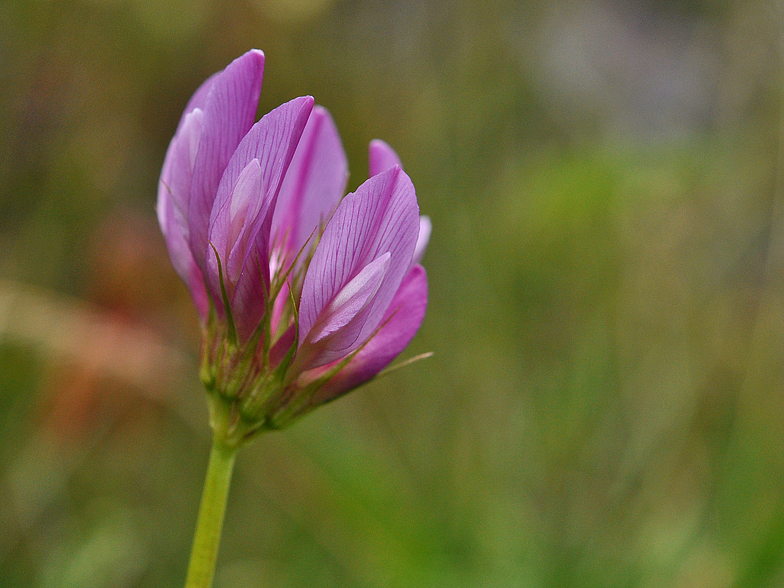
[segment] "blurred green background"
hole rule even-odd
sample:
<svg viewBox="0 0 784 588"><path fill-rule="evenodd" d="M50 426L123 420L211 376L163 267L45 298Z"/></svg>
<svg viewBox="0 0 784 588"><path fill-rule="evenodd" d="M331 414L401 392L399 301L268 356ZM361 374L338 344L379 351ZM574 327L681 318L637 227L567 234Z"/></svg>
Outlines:
<svg viewBox="0 0 784 588"><path fill-rule="evenodd" d="M196 371L199 332L188 294L171 269L154 213L157 179L165 150L189 96L202 80L253 46L268 55L260 113L298 95L311 94L334 114L350 160L352 190L366 177L368 140L381 137L397 149L435 228L425 262L431 283L426 322L403 358L433 350L434 357L380 380L310 415L289 430L263 437L239 454L215 587L784 587L784 115L784 7L773 2L413 0L3 0L0 9L0 587L154 587L182 585L209 448L206 408Z"/></svg>

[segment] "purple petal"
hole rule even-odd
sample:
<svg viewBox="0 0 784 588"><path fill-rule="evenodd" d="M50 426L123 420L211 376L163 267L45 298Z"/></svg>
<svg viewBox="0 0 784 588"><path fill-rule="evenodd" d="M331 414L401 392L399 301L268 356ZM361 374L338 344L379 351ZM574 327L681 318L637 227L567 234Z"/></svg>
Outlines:
<svg viewBox="0 0 784 588"><path fill-rule="evenodd" d="M273 219L272 234L277 246L287 253L295 256L318 227L327 220L338 204L345 191L348 175L347 159L336 127L327 110L319 106L315 106L310 116L281 187Z"/></svg>
<svg viewBox="0 0 784 588"><path fill-rule="evenodd" d="M432 224L428 216L420 216L419 225L419 232L412 261L412 266L420 263L428 244L432 230Z"/></svg>
<svg viewBox="0 0 784 588"><path fill-rule="evenodd" d="M397 357L410 342L420 327L426 311L428 290L426 273L422 266L414 266L404 279L383 318L381 328L347 365L316 393L314 404L323 404L357 387L371 379ZM316 377L329 368L325 366L314 371L311 377Z"/></svg>
<svg viewBox="0 0 784 588"><path fill-rule="evenodd" d="M183 125L186 116L197 108L203 111L209 91L217 78L223 72L221 71L213 74L199 86L190 99L178 124L176 133L179 133Z"/></svg>
<svg viewBox="0 0 784 588"><path fill-rule="evenodd" d="M187 218L193 169L201 135L203 112L198 108L183 117L178 131L172 140L167 151L159 183L159 190L158 197L159 205L164 197L170 199L174 209L174 220L187 241L189 232Z"/></svg>
<svg viewBox="0 0 784 588"><path fill-rule="evenodd" d="M388 170L396 166L402 167L402 163L394 150L385 142L379 139L375 139L370 142L369 149L369 177L371 177Z"/></svg>
<svg viewBox="0 0 784 588"><path fill-rule="evenodd" d="M376 329L409 268L419 230L418 209L414 187L406 174L398 166L388 171L370 178L354 193L346 196L328 223L315 251L303 283L300 306L299 331L299 369L307 369L333 361L357 348ZM327 320L322 314L331 309L330 305L338 294L369 264L388 251L390 255L389 266L376 293L351 321L350 328L338 330L327 339L316 344L310 330Z"/></svg>
<svg viewBox="0 0 784 588"><path fill-rule="evenodd" d="M392 168L396 165L402 168L402 164L396 152L385 142L379 139L371 140L369 147L369 176L371 177ZM421 260L428 244L432 228L431 220L426 215L420 218L420 226L419 235L412 261L412 266L418 264Z"/></svg>
<svg viewBox="0 0 784 588"><path fill-rule="evenodd" d="M361 270L332 300L320 315L320 319L313 327L310 332L310 341L316 343L345 327L357 317L373 298L377 292L389 268L390 253L386 252ZM345 335L341 334L345 340Z"/></svg>
<svg viewBox="0 0 784 588"><path fill-rule="evenodd" d="M219 243L226 249L217 249L218 253L223 261L228 284L233 285L237 283L245 258L253 225L269 205L269 201L263 182L262 172L258 159L253 158L241 172L232 191L228 207L228 225L225 243L215 240L212 244Z"/></svg>
<svg viewBox="0 0 784 588"><path fill-rule="evenodd" d="M195 264L188 243L189 231L187 221L187 212L193 167L201 133L202 111L197 108L182 117L179 128L168 148L159 182L157 209L158 218L174 268L189 288L202 319L206 319L208 308L205 288L201 272Z"/></svg>
<svg viewBox="0 0 784 588"><path fill-rule="evenodd" d="M163 232L167 239L173 238L177 241L169 249L174 267L187 283L193 257L189 250L186 254L179 245L182 239L189 243L189 231L187 221L193 168L201 136L201 128L203 117L202 109L208 93L219 73L219 71L203 82L190 99L181 117L175 134L167 150L159 182L158 199L158 217ZM182 267L188 270L181 271Z"/></svg>
<svg viewBox="0 0 784 588"><path fill-rule="evenodd" d="M197 265L205 273L206 263L208 223L220 180L229 161L240 142L251 127L255 119L263 76L264 54L257 50L251 50L235 60L215 78L204 99L204 112L201 139L194 167L188 214L189 238L192 252Z"/></svg>
<svg viewBox="0 0 784 588"><path fill-rule="evenodd" d="M273 110L256 123L242 140L228 164L221 180L209 222L209 241L221 257L224 273L224 281L238 334L243 341L254 331L264 313L266 296L269 285L269 236L272 210L284 175L293 155L313 105L312 97L299 97ZM207 274L216 305L222 308L217 260L210 246L210 254L207 258Z"/></svg>
<svg viewBox="0 0 784 588"><path fill-rule="evenodd" d="M195 305L203 322L207 320L209 309L208 299L202 274L192 257L188 243L179 224L175 218L175 210L168 192L164 191L159 196L157 209L159 222L165 238L171 261L176 271L187 285L191 293Z"/></svg>

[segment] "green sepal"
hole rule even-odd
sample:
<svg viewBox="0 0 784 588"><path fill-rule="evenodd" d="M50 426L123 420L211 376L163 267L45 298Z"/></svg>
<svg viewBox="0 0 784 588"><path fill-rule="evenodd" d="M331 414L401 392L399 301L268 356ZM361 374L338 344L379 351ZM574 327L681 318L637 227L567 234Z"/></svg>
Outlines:
<svg viewBox="0 0 784 588"><path fill-rule="evenodd" d="M374 380L388 375L398 370L418 362L429 358L433 356L435 352L426 352L402 361L393 365L389 365L373 377Z"/></svg>
<svg viewBox="0 0 784 588"><path fill-rule="evenodd" d="M214 367L210 361L212 354L208 346L212 344L215 340L215 334L217 318L214 307L211 301L210 302L207 323L203 328L202 337L202 348L200 354L200 362L199 373L200 379L208 392L213 391L216 381L216 376Z"/></svg>
<svg viewBox="0 0 784 588"><path fill-rule="evenodd" d="M267 377L260 380L243 401L240 408L241 416L250 423L255 423L258 428L275 428L268 426L266 412L272 410L280 401L286 387L285 378L287 370L296 353L298 340L298 314L294 306L294 340L286 354L272 373ZM293 294L289 287L289 294L293 301Z"/></svg>
<svg viewBox="0 0 784 588"><path fill-rule="evenodd" d="M218 271L222 300L224 306L224 310L227 318L228 332L229 341L235 346L238 344L238 340L229 302L224 282L221 260L214 245L210 242L209 244L215 254L218 266Z"/></svg>
<svg viewBox="0 0 784 588"><path fill-rule="evenodd" d="M285 406L278 414L269 416L269 428L278 429L285 428L318 406L327 402L312 404L311 402L317 391L338 374L357 354L361 352L389 321L393 317L391 316L377 327L368 339L331 369L309 384L304 388L298 390L292 394L293 401Z"/></svg>

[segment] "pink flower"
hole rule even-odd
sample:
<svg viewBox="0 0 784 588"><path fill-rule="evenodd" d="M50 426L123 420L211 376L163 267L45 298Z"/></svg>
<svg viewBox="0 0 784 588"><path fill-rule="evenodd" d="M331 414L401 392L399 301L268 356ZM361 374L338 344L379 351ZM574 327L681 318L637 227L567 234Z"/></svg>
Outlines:
<svg viewBox="0 0 784 588"><path fill-rule="evenodd" d="M301 307L320 317L315 323L347 324L319 340L319 329L308 329L308 321L300 320L300 356L321 352L309 361L313 364L333 359L333 364L311 370L300 376L300 386L324 376L349 352L359 349L341 369L317 390L312 400L315 405L331 400L368 381L391 362L410 342L423 320L427 304L427 280L425 270L419 263L429 240L431 225L428 217L419 217L413 185L401 169L399 158L384 141L376 140L369 145L370 177L355 194L347 196L338 210L358 207L351 200L378 205L376 224L370 223L371 215L345 210L343 220L336 212L321 241L332 244L317 248L324 258L340 256L341 250L339 235L330 242L325 239L331 226L336 234L342 231L350 232L355 239L377 239L375 243L365 243L365 259L386 248L378 241L384 236L395 242L389 248L398 260L409 260L401 275L400 266L396 267L397 277L392 270L392 253L381 255L365 265L362 270L346 273L355 277L341 288L345 302L342 309L334 302L341 298L340 294L331 299L329 305L308 305L319 285L314 273L308 272ZM371 314L369 301L355 316L353 326L348 318L363 297L372 293L376 308L384 308L382 316ZM358 217L365 220L364 232L346 228L351 220ZM328 283L341 265L332 263L322 271L330 276L323 280ZM355 334L363 312L368 315L362 326L363 332ZM379 284L381 272L386 282ZM371 337L364 337L369 332L374 333ZM306 299L305 290L312 296ZM381 293L382 286L387 290Z"/></svg>
<svg viewBox="0 0 784 588"><path fill-rule="evenodd" d="M158 215L174 268L189 287L203 324L202 378L211 395L239 410L244 418L233 435L241 440L261 429L283 427L300 415L371 379L404 349L421 325L427 303L427 279L419 262L430 234L430 221L420 218L414 187L395 154L384 142L374 141L370 147L370 179L341 200L348 176L345 152L330 114L307 97L295 98L254 122L261 87L264 54L254 49L203 83L188 103L166 155L158 189Z"/></svg>

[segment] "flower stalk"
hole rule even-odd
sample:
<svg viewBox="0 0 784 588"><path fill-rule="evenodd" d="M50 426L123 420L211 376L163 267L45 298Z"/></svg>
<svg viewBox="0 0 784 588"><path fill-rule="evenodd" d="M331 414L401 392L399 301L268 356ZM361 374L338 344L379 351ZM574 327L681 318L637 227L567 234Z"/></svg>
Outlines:
<svg viewBox="0 0 784 588"><path fill-rule="evenodd" d="M208 588L212 587L229 489L238 446L228 446L219 437L216 429L210 455L203 493L200 505L195 535L189 563L185 588Z"/></svg>

